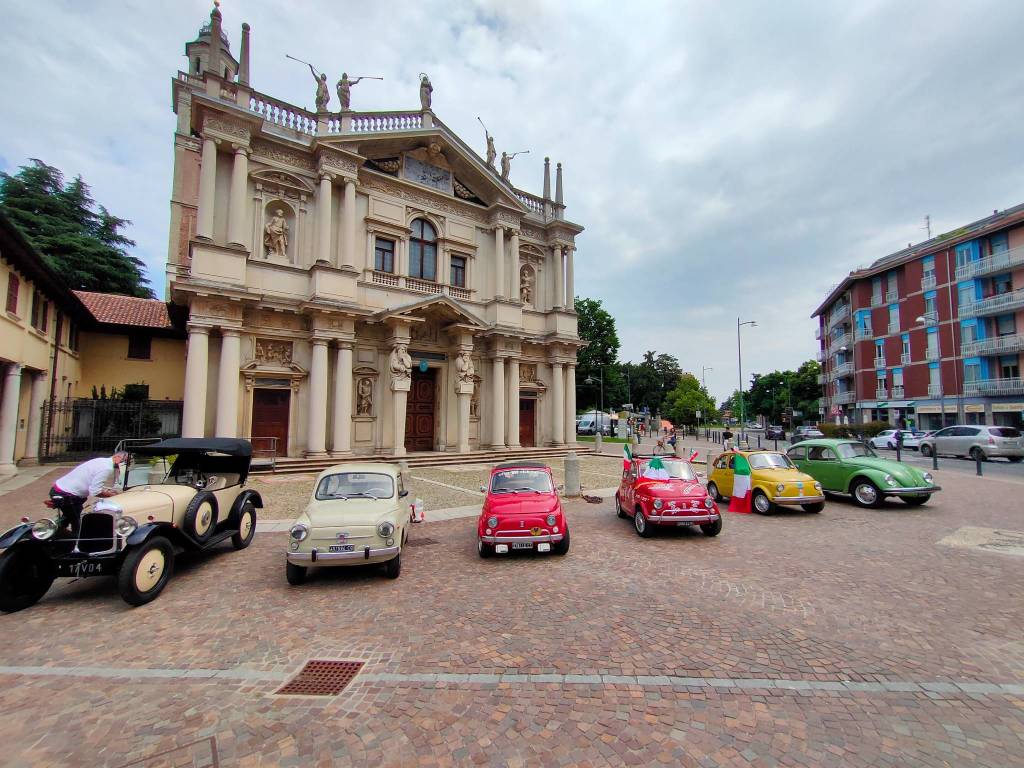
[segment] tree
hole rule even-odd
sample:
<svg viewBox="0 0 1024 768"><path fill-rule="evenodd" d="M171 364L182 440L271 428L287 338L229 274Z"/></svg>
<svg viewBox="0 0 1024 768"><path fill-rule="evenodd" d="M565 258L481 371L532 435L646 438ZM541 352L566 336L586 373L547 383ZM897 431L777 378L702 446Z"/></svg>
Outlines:
<svg viewBox="0 0 1024 768"><path fill-rule="evenodd" d="M617 407L624 402L622 378L617 369L617 358L620 345L614 318L602 307L602 301L576 297L574 306L578 316L578 335L587 345L578 351L576 372L577 398L577 407L584 410L598 406L600 398L600 381L603 375L604 385L604 407ZM589 376L594 384L585 384Z"/></svg>
<svg viewBox="0 0 1024 768"><path fill-rule="evenodd" d="M148 298L153 296L144 273L142 261L127 251L136 244L121 233L130 221L116 217L92 199L89 188L80 176L66 184L60 170L34 158L31 165L22 166L16 174L0 173L0 208L23 232L49 265L74 289L115 293Z"/></svg>
<svg viewBox="0 0 1024 768"><path fill-rule="evenodd" d="M716 417L715 401L694 375L682 372L675 386L668 394L662 407L662 414L676 425L683 425L694 426L700 421L707 421ZM701 412L700 420L697 415L697 410Z"/></svg>
<svg viewBox="0 0 1024 768"><path fill-rule="evenodd" d="M802 364L797 371L775 371L765 374L752 374L750 387L744 396L745 411L748 416L762 415L771 423L780 425L783 421L782 416L787 407L804 414L794 418L794 423L803 420L816 421L818 417L818 407L821 389L816 379L821 369L819 363L812 359Z"/></svg>
<svg viewBox="0 0 1024 768"><path fill-rule="evenodd" d="M623 365L624 373L628 372L630 394L632 401L637 409L649 408L653 415L661 411L667 394L676 386L683 374L678 360L670 355L653 351L646 351L640 364L628 363Z"/></svg>

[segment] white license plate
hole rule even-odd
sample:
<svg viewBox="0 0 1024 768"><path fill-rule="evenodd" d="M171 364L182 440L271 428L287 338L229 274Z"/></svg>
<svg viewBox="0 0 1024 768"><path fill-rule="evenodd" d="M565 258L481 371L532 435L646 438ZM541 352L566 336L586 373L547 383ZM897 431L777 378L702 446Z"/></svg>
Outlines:
<svg viewBox="0 0 1024 768"><path fill-rule="evenodd" d="M693 525L693 521L677 521L676 524L678 526L688 526Z"/></svg>
<svg viewBox="0 0 1024 768"><path fill-rule="evenodd" d="M354 545L350 544L344 545L330 545L328 549L330 553L335 553L350 552L354 551Z"/></svg>
<svg viewBox="0 0 1024 768"><path fill-rule="evenodd" d="M531 542L512 542L512 549L533 549L533 543Z"/></svg>

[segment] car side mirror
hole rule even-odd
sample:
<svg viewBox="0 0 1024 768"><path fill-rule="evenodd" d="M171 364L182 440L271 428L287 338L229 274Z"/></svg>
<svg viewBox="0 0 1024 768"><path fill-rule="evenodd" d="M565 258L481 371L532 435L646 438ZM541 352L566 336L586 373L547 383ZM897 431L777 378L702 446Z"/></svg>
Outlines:
<svg viewBox="0 0 1024 768"><path fill-rule="evenodd" d="M401 490L399 493L399 497L402 498L406 497L410 494L408 490Z"/></svg>

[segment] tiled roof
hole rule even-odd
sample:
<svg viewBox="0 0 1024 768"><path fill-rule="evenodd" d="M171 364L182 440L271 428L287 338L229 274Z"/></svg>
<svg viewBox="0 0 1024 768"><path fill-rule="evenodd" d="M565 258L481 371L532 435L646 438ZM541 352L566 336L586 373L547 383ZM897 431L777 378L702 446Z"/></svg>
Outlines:
<svg viewBox="0 0 1024 768"><path fill-rule="evenodd" d="M162 329L172 329L174 325L168 311L167 304L157 299L148 299L110 294L81 291L74 291L75 295L79 298L95 319L101 323Z"/></svg>

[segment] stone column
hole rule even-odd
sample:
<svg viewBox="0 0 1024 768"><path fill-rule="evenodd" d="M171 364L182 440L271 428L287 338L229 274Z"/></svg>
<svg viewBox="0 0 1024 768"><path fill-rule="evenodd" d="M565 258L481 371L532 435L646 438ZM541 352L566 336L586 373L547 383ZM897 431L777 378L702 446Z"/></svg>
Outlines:
<svg viewBox="0 0 1024 768"><path fill-rule="evenodd" d="M237 437L240 352L240 333L233 329L221 329L221 347L218 380L215 437Z"/></svg>
<svg viewBox="0 0 1024 768"><path fill-rule="evenodd" d="M334 413L332 451L332 455L339 456L349 454L351 450L353 384L353 351L351 342L339 342L335 370Z"/></svg>
<svg viewBox="0 0 1024 768"><path fill-rule="evenodd" d="M210 137L203 137L196 229L196 236L212 240L214 231L214 209L216 193L216 163L217 159L216 140Z"/></svg>
<svg viewBox="0 0 1024 768"><path fill-rule="evenodd" d="M36 464L38 459L42 424L42 410L45 405L47 390L48 378L46 372L36 372L32 378L31 393L27 426L27 434L23 459L24 464Z"/></svg>
<svg viewBox="0 0 1024 768"><path fill-rule="evenodd" d="M246 222L248 162L248 149L243 146L236 146L231 177L228 230L228 241L230 245L246 246L248 230Z"/></svg>
<svg viewBox="0 0 1024 768"><path fill-rule="evenodd" d="M565 306L568 309L574 309L574 269L573 260L574 248L566 248L566 279Z"/></svg>
<svg viewBox="0 0 1024 768"><path fill-rule="evenodd" d="M511 235L510 245L511 275L511 283L510 298L514 301L519 301L521 297L520 292L520 272L519 235L518 231L513 231Z"/></svg>
<svg viewBox="0 0 1024 768"><path fill-rule="evenodd" d="M552 443L556 445L562 445L565 441L564 433L565 417L563 363L552 363Z"/></svg>
<svg viewBox="0 0 1024 768"><path fill-rule="evenodd" d="M311 340L312 352L309 380L307 443L306 456L326 456L326 436L328 357L327 339L315 338Z"/></svg>
<svg viewBox="0 0 1024 768"><path fill-rule="evenodd" d="M492 420L491 429L491 448L495 450L501 450L505 449L504 438L504 414L506 406L504 392L504 360L500 357L495 357L492 362L491 387Z"/></svg>
<svg viewBox="0 0 1024 768"><path fill-rule="evenodd" d="M187 350L182 425L182 437L205 437L205 427L207 392L208 358L208 339L209 329L204 327L190 327Z"/></svg>
<svg viewBox="0 0 1024 768"><path fill-rule="evenodd" d="M494 298L503 298L505 294L504 263L505 259L504 248L504 228L500 225L495 227L495 247L494 278Z"/></svg>
<svg viewBox="0 0 1024 768"><path fill-rule="evenodd" d="M576 444L575 418L576 414L576 384L575 377L576 365L573 363L568 363L565 368L565 442L571 446Z"/></svg>
<svg viewBox="0 0 1024 768"><path fill-rule="evenodd" d="M508 385L506 393L507 411L507 446L511 449L520 448L519 395L519 362L517 358L509 358L507 367L508 373Z"/></svg>
<svg viewBox="0 0 1024 768"><path fill-rule="evenodd" d="M564 307L565 295L564 272L564 256L562 246L555 246L554 251L555 285L555 308L558 309Z"/></svg>
<svg viewBox="0 0 1024 768"><path fill-rule="evenodd" d="M17 468L14 462L14 453L17 428L22 370L23 366L18 363L8 363L4 371L2 395L0 399L0 475L17 473Z"/></svg>
<svg viewBox="0 0 1024 768"><path fill-rule="evenodd" d="M356 200L356 185L354 179L346 179L344 185L344 196L342 216L342 256L341 260L344 267L354 267L355 261Z"/></svg>
<svg viewBox="0 0 1024 768"><path fill-rule="evenodd" d="M320 178L320 186L317 198L317 224L316 259L330 262L332 186L331 177L327 174L322 174Z"/></svg>

